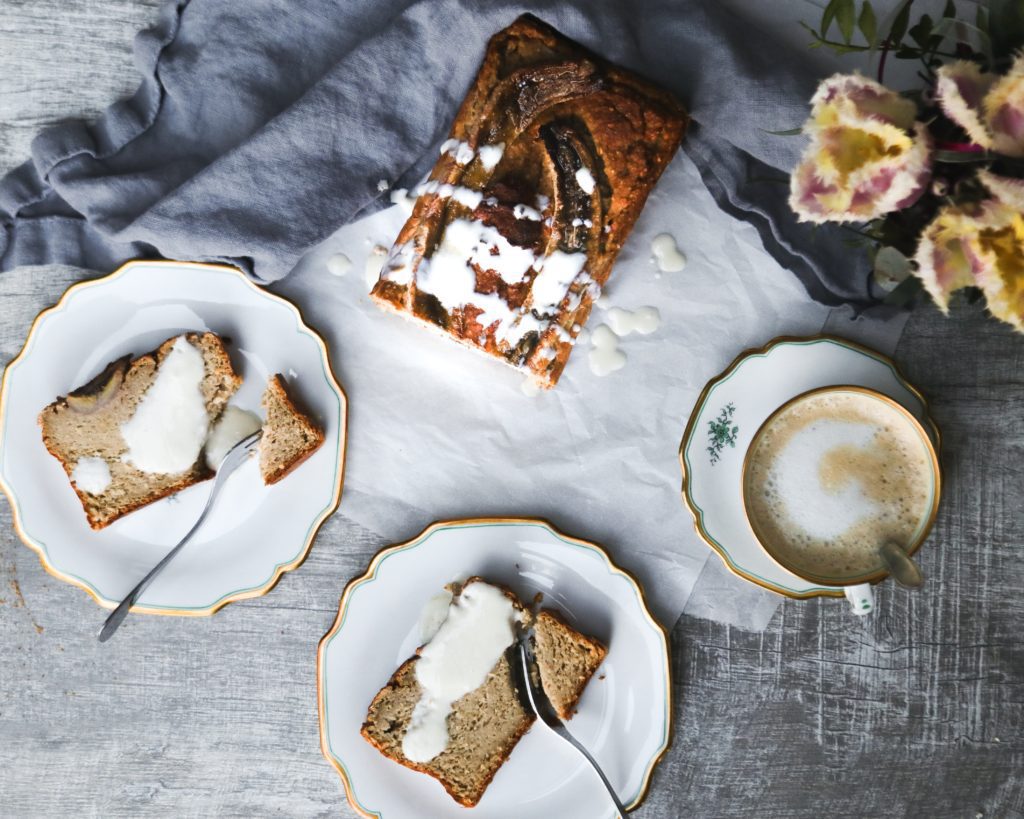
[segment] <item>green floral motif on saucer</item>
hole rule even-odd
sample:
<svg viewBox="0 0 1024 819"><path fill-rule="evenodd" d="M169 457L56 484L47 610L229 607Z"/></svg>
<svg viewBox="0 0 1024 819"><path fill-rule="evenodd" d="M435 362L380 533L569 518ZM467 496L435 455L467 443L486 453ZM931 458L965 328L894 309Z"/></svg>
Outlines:
<svg viewBox="0 0 1024 819"><path fill-rule="evenodd" d="M726 445L734 449L739 427L732 424L732 418L736 407L730 402L723 407L716 418L708 422L709 445L707 451L710 457L710 462L713 466L720 460L721 454Z"/></svg>

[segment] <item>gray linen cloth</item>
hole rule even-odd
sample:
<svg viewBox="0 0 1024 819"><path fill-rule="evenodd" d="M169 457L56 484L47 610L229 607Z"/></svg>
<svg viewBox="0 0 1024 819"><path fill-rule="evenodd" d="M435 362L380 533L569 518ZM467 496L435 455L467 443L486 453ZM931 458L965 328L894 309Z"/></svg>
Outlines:
<svg viewBox="0 0 1024 819"><path fill-rule="evenodd" d="M720 208L753 224L770 254L799 277L813 298L825 304L849 304L859 310L872 303L863 263L827 230L797 225L786 204L785 172L794 165L803 141L767 133L797 125L806 117L808 99L822 71L812 52L782 46L727 5L696 0L593 0L587 4L403 0L248 0L243 5L201 0L178 0L163 7L156 27L138 35L135 48L142 84L135 95L110 107L95 123L69 122L44 131L33 143L32 159L0 181L0 268L56 262L103 270L129 258L146 256L230 262L268 283L286 275L305 252L343 225L388 203L377 182L409 188L430 168L456 109L479 64L488 37L528 10L602 55L653 78L678 94L696 120L684 145Z"/></svg>

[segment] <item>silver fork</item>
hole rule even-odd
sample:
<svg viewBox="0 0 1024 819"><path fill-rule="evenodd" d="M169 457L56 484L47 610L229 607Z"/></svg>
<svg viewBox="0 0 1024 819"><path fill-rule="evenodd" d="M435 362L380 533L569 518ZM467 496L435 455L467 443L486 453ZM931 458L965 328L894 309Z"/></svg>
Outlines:
<svg viewBox="0 0 1024 819"><path fill-rule="evenodd" d="M210 511L219 492L228 478L248 457L256 447L262 435L262 429L251 434L234 445L226 454L218 466L211 490L203 510L190 530L132 590L106 619L98 635L99 642L106 642L118 629L137 600L154 579L171 561L189 541L198 530Z"/></svg>
<svg viewBox="0 0 1024 819"><path fill-rule="evenodd" d="M572 746L587 760L602 782L616 808L619 817L626 818L626 809L619 799L614 789L596 761L583 745L570 733L555 711L542 687L534 682L534 678L530 671L533 666L532 651L528 643L528 638L524 629L520 629L517 636L516 659L512 664L517 671L517 685L524 708L533 713L543 725Z"/></svg>

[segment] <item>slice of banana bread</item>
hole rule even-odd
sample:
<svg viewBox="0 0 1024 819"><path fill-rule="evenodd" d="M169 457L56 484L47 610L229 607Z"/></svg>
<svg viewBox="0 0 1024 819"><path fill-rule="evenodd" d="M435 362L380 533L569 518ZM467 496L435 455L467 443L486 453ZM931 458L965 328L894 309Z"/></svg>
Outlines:
<svg viewBox="0 0 1024 819"><path fill-rule="evenodd" d="M259 464L264 483L268 485L278 482L311 456L325 441L324 432L304 413L298 408L288 393L283 376L276 374L270 378L261 402L266 415L259 447Z"/></svg>
<svg viewBox="0 0 1024 819"><path fill-rule="evenodd" d="M542 686L557 714L563 720L571 719L574 708L587 684L606 656L608 650L601 643L571 628L557 612L543 610L535 617L534 628L535 653Z"/></svg>
<svg viewBox="0 0 1024 819"><path fill-rule="evenodd" d="M46 449L59 460L81 502L90 526L98 530L136 509L213 476L201 454L205 436L199 437L200 428L215 421L242 381L233 368L222 339L212 333L189 333L165 340L156 351L132 359L129 355L108 364L104 370L83 386L58 399L42 410L38 419ZM176 416L189 411L196 428L169 443L162 451L157 441L139 441L133 449L124 435L136 442L146 428L129 423L137 420L137 411L158 380L161 368L171 355L190 357L188 349L179 345L189 345L202 356L202 370L197 380L199 396L168 394L174 385L157 389L161 394L156 400L172 402ZM149 465L174 461L182 462L174 471L151 471Z"/></svg>
<svg viewBox="0 0 1024 819"><path fill-rule="evenodd" d="M371 702L360 734L384 755L405 766L434 777L456 801L469 808L477 804L498 770L535 720L522 706L509 662L508 652L503 653L482 684L455 702L447 718L448 743L442 752L427 762L413 762L403 753L403 741L423 692L415 672L422 646L415 656L403 663ZM600 643L573 630L564 621L547 612L542 612L534 625L543 630L545 637L535 631L535 649L544 689L557 705L558 712L570 717L587 681L605 656L606 650ZM509 596L526 625L535 620L510 591L501 589ZM461 587L454 587L453 606L466 588L486 581L474 576Z"/></svg>

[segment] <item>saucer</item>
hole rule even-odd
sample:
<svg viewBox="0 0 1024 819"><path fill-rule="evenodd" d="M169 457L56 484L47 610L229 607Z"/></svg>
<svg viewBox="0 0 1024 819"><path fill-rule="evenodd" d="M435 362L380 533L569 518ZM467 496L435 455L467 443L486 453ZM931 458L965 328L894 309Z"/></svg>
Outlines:
<svg viewBox="0 0 1024 819"><path fill-rule="evenodd" d="M92 531L62 466L44 447L36 418L43 407L89 379L108 362L128 353L137 355L156 348L166 338L188 331L213 331L228 338L233 364L245 380L231 403L257 411L269 375L280 372L325 432L325 444L282 482L264 486L253 458L234 474L197 535L147 589L132 612L205 616L234 600L262 595L305 558L320 525L338 506L343 478L347 408L345 396L332 372L325 345L291 303L255 285L237 269L216 265L161 261L135 261L105 277L74 284L57 303L36 317L21 353L7 366L0 391L0 484L11 504L16 532L51 575L87 591L102 607L113 608L196 521L212 486L205 481L140 509L98 531Z"/></svg>
<svg viewBox="0 0 1024 819"><path fill-rule="evenodd" d="M920 421L939 450L940 432L930 417L925 399L905 378L891 359L856 343L832 336L796 337L783 336L740 354L723 373L710 380L701 393L687 424L678 453L683 473L682 496L693 517L697 533L722 559L731 572L765 588L795 599L822 596L843 597L843 588L819 585L794 575L774 562L762 549L747 521L742 496L742 472L744 456L758 428L777 408L794 397L815 388L838 385L855 385L870 388L897 401Z"/></svg>
<svg viewBox="0 0 1024 819"><path fill-rule="evenodd" d="M448 582L477 575L506 586L526 602L542 592L544 605L558 609L572 626L605 642L609 652L594 678L588 683L568 727L598 762L626 806L633 808L643 800L654 768L668 747L671 733L671 685L667 634L649 611L641 589L633 577L615 565L601 546L562 534L543 520L512 518L436 522L412 540L385 548L374 557L365 573L346 586L335 623L320 643L317 660L321 748L341 777L350 804L361 816L391 819L414 816L492 819L568 816L612 819L615 811L588 764L562 740L536 725L521 738L471 813L451 799L436 780L386 758L359 734L370 702L394 671L420 646L420 619L425 606Z"/></svg>

